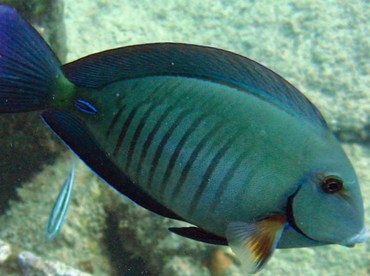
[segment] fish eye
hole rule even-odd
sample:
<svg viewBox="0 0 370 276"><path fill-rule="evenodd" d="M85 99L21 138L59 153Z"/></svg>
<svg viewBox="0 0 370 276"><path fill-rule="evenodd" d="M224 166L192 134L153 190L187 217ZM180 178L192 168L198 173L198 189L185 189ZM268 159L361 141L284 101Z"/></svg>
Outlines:
<svg viewBox="0 0 370 276"><path fill-rule="evenodd" d="M328 176L324 178L321 186L323 191L326 193L334 193L340 191L343 187L343 181L339 178L335 176Z"/></svg>

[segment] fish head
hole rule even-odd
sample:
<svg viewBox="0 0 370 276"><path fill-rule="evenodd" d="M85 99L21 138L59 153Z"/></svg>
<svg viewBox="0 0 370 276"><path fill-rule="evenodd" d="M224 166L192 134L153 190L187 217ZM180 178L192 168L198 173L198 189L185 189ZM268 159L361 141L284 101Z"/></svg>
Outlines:
<svg viewBox="0 0 370 276"><path fill-rule="evenodd" d="M364 225L364 208L359 184L353 168L350 162L342 150L336 157L329 160L324 158L321 159L321 170L309 170L300 180L296 192L290 196L287 209L289 224L294 230L306 238L313 241L312 245L319 244L339 244L347 246L353 246L354 244L366 241L369 235L368 231Z"/></svg>

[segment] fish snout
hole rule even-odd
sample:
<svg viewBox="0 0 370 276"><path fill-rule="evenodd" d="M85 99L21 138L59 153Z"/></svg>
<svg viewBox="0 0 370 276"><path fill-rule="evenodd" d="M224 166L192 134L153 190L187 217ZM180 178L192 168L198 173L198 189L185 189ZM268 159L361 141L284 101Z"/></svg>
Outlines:
<svg viewBox="0 0 370 276"><path fill-rule="evenodd" d="M367 240L370 236L370 231L364 226L360 232L356 235L342 242L341 244L348 247L353 247L355 244L360 243L366 242Z"/></svg>

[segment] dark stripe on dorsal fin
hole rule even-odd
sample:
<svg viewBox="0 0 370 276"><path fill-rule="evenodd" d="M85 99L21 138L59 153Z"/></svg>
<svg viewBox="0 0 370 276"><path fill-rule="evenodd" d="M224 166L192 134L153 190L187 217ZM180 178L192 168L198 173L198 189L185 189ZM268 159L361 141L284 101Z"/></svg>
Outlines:
<svg viewBox="0 0 370 276"><path fill-rule="evenodd" d="M326 123L319 111L310 101L293 86L277 74L260 64L242 56L224 50L208 47L187 44L171 43L155 43L119 48L91 55L63 66L63 70L68 79L77 85L92 88L100 88L106 85L120 80L138 78L150 76L182 76L192 78L197 78L224 84L254 95L277 106L292 115L303 118L326 129Z"/></svg>
<svg viewBox="0 0 370 276"><path fill-rule="evenodd" d="M176 214L159 203L147 194L130 180L128 176L123 173L109 158L105 152L100 148L93 138L86 126L80 121L68 112L55 110L49 110L42 113L42 118L47 125L54 131L57 136L61 138L66 145L73 151L99 176L115 189L143 207L165 217L180 220L184 220Z"/></svg>
<svg viewBox="0 0 370 276"><path fill-rule="evenodd" d="M196 227L184 227L178 228L172 227L174 228L169 228L169 232L170 231L181 236L191 239L211 244L220 245L228 245L226 238L213 234L203 229Z"/></svg>

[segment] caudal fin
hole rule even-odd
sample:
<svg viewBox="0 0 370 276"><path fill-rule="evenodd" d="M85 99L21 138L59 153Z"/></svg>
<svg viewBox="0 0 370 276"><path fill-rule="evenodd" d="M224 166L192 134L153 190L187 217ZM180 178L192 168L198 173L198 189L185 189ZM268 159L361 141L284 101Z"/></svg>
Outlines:
<svg viewBox="0 0 370 276"><path fill-rule="evenodd" d="M58 80L62 75L59 61L46 43L32 26L22 19L18 13L11 7L4 5L0 5L0 113L9 113L20 112L44 109L47 105L48 100L52 97L52 92Z"/></svg>

